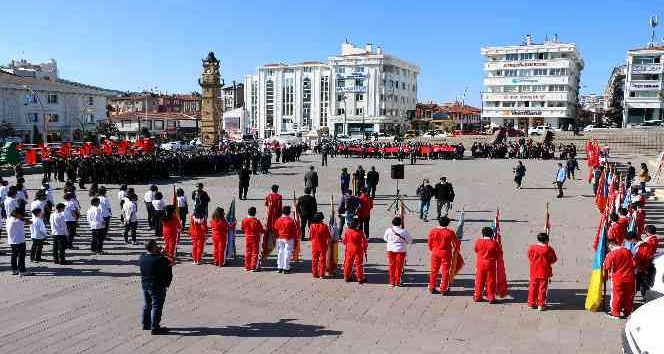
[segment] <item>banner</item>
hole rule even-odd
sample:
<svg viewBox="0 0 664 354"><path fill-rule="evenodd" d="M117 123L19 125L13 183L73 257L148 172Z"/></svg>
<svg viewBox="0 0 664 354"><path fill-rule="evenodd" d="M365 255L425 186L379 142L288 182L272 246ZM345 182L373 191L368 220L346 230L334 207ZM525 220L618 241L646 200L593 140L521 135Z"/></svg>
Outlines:
<svg viewBox="0 0 664 354"><path fill-rule="evenodd" d="M25 164L28 165L33 165L37 163L37 148L30 148L25 151Z"/></svg>

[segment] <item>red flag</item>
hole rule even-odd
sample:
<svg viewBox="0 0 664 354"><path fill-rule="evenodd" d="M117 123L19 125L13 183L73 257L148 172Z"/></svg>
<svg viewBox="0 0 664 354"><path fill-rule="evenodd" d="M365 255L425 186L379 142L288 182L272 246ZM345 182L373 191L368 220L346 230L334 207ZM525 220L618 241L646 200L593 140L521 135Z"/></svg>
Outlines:
<svg viewBox="0 0 664 354"><path fill-rule="evenodd" d="M72 146L70 142L67 142L63 143L59 151L59 155L64 158L65 158L71 155L72 150Z"/></svg>
<svg viewBox="0 0 664 354"><path fill-rule="evenodd" d="M301 246L301 241L302 237L301 232L301 221L297 206L295 205L297 204L296 199L295 192L293 192L293 209L295 213L294 221L297 226L297 233L294 246L294 250L291 258L293 262L299 262L300 258Z"/></svg>
<svg viewBox="0 0 664 354"><path fill-rule="evenodd" d="M606 170L604 170L601 175L597 186L595 198L595 203L600 213L604 213L606 206L608 189L606 185Z"/></svg>
<svg viewBox="0 0 664 354"><path fill-rule="evenodd" d="M496 272L496 292L498 296L503 297L507 297L507 281L506 272L503 254L502 249L502 238L499 221L500 217L499 209L497 209L496 216L494 220L494 232L496 239L500 245L501 249L501 253L497 261Z"/></svg>
<svg viewBox="0 0 664 354"><path fill-rule="evenodd" d="M544 228L544 232L548 234L550 234L551 227L550 224L550 218L549 207L549 203L546 203L545 219Z"/></svg>
<svg viewBox="0 0 664 354"><path fill-rule="evenodd" d="M103 153L106 155L111 155L113 151L113 147L111 143L109 141L105 141L103 145Z"/></svg>
<svg viewBox="0 0 664 354"><path fill-rule="evenodd" d="M37 150L36 148L32 148L25 151L25 161L26 165L33 165L37 163Z"/></svg>

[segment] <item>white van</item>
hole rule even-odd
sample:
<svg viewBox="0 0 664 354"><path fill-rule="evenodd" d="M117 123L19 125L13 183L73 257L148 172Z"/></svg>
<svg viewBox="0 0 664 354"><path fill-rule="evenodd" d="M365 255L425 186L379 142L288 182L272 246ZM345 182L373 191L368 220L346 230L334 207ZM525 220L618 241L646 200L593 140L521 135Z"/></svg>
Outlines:
<svg viewBox="0 0 664 354"><path fill-rule="evenodd" d="M664 317L664 297L646 303L633 312L626 323L622 336L622 352L628 354L664 353L664 341L661 336L662 320Z"/></svg>

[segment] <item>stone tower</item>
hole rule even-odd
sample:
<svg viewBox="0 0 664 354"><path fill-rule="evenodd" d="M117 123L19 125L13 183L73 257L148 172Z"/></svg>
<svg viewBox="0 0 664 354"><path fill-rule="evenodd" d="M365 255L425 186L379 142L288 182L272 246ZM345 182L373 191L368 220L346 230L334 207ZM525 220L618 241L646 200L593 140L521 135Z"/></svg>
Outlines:
<svg viewBox="0 0 664 354"><path fill-rule="evenodd" d="M208 56L202 60L203 70L199 83L202 89L201 122L201 134L202 142L207 145L216 144L219 140L220 125L222 112L220 98L221 87L223 86L223 82L220 77L220 62L215 56L213 52L209 52Z"/></svg>

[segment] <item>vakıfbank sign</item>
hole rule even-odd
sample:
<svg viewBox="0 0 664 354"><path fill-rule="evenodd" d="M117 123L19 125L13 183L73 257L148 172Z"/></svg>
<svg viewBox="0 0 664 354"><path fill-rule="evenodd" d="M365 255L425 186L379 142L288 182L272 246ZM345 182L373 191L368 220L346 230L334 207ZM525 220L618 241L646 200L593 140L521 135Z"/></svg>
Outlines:
<svg viewBox="0 0 664 354"><path fill-rule="evenodd" d="M505 68L526 68L533 67L535 68L548 67L548 63L547 62L537 61L521 61L517 62L508 62L503 64L502 67Z"/></svg>
<svg viewBox="0 0 664 354"><path fill-rule="evenodd" d="M500 113L504 116L542 116L543 112L538 110L513 110L511 111L505 111Z"/></svg>
<svg viewBox="0 0 664 354"><path fill-rule="evenodd" d="M631 73L634 74L655 74L662 73L662 65L660 64L633 64L631 68Z"/></svg>

